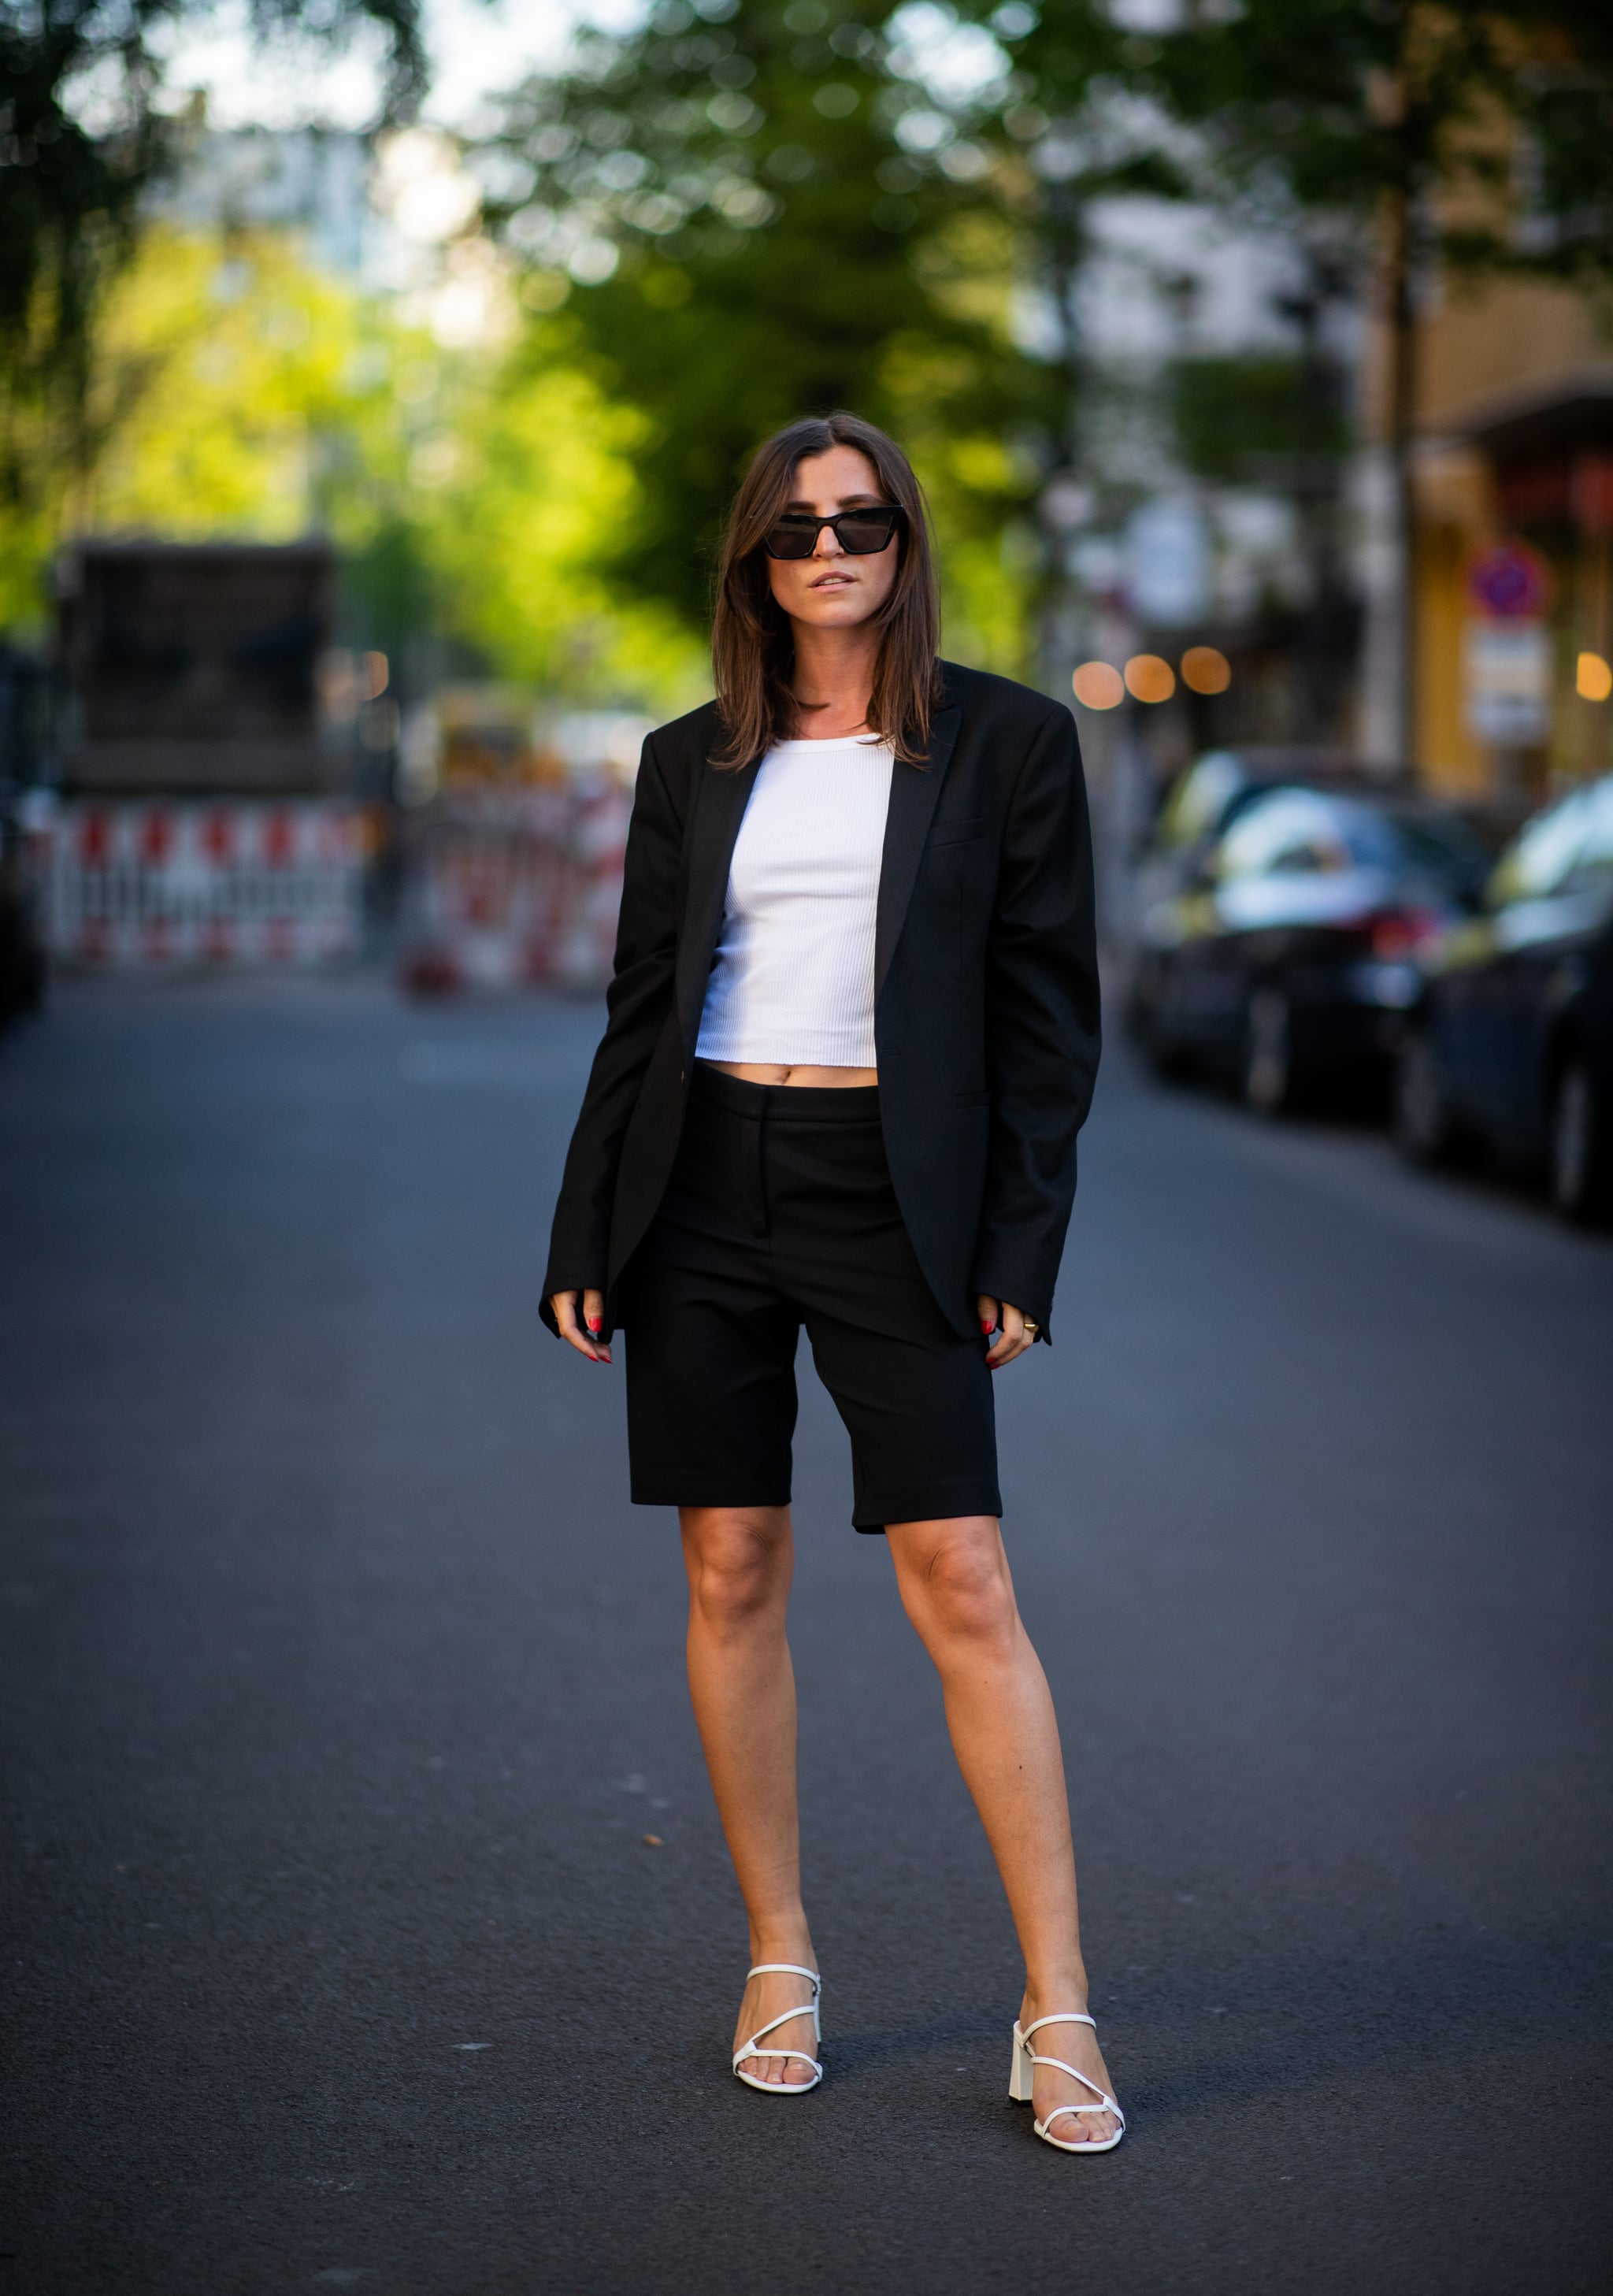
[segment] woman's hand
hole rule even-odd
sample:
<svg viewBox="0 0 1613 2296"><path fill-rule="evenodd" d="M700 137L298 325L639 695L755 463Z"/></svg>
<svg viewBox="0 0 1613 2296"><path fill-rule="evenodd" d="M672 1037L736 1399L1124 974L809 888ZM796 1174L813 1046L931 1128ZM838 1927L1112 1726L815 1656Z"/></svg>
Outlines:
<svg viewBox="0 0 1613 2296"><path fill-rule="evenodd" d="M980 1294L976 1300L983 1335L996 1333L987 1357L987 1368L997 1370L1016 1358L1034 1343L1039 1325L1028 1321L1019 1308Z"/></svg>
<svg viewBox="0 0 1613 2296"><path fill-rule="evenodd" d="M611 1363L610 1348L597 1337L602 1324L604 1300L602 1292L590 1287L581 1292L582 1325L577 1319L578 1293L575 1289L559 1292L550 1297L561 1338L591 1361Z"/></svg>

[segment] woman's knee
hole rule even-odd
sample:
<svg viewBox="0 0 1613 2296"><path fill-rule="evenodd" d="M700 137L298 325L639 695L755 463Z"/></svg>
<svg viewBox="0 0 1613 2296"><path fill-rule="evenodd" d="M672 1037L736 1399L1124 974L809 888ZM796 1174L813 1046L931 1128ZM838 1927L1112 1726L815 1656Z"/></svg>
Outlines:
<svg viewBox="0 0 1613 2296"><path fill-rule="evenodd" d="M1011 1576L995 1523L989 1528L940 1538L906 1580L909 1607L921 1613L921 1622L949 1640L988 1641L1010 1637L1017 1628L1017 1611Z"/></svg>
<svg viewBox="0 0 1613 2296"><path fill-rule="evenodd" d="M791 1562L789 1517L783 1509L683 1509L682 1524L692 1602L706 1624L722 1632L740 1629L779 1603L788 1592Z"/></svg>

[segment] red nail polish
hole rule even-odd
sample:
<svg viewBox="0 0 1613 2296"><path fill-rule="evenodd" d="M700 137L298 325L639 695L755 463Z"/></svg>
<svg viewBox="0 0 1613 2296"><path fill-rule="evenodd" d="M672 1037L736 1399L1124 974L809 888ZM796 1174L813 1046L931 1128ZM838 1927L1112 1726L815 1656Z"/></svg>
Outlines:
<svg viewBox="0 0 1613 2296"><path fill-rule="evenodd" d="M980 1327L983 1334L988 1336L993 1334L996 1327L993 1323L981 1319Z"/></svg>
<svg viewBox="0 0 1613 2296"><path fill-rule="evenodd" d="M591 1334L597 1336L602 1329L602 1320L598 1318L587 1318L587 1327Z"/></svg>

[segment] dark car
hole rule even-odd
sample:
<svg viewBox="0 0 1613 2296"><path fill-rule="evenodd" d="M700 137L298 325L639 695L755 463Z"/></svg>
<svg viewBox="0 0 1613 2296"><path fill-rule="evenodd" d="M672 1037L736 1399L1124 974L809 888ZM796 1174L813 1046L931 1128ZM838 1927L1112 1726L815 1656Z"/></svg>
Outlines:
<svg viewBox="0 0 1613 2296"><path fill-rule="evenodd" d="M1290 783L1248 789L1232 798L1217 834L1198 851L1177 884L1143 910L1130 1006L1136 1033L1162 1073L1201 1067L1234 1078L1250 1104L1274 1114L1312 1091L1381 1092L1397 1045L1399 1019L1422 993L1417 954L1476 906L1491 860L1484 842L1456 809L1393 791Z"/></svg>
<svg viewBox="0 0 1613 2296"><path fill-rule="evenodd" d="M1172 786L1137 856L1132 906L1140 920L1182 889L1238 810L1268 789L1292 784L1350 791L1365 783L1362 769L1346 756L1310 745L1249 745L1202 752Z"/></svg>
<svg viewBox="0 0 1613 2296"><path fill-rule="evenodd" d="M0 1023L38 1007L45 988L45 966L30 818L48 736L51 690L48 673L37 660L0 644Z"/></svg>
<svg viewBox="0 0 1613 2296"><path fill-rule="evenodd" d="M1502 856L1486 890L1482 914L1451 934L1432 955L1423 995L1407 1017L1396 1094L1396 1133L1408 1155L1432 1164L1484 1145L1508 1162L1543 1172L1559 1210L1574 1220L1613 1215L1613 775L1576 791L1533 819Z"/></svg>

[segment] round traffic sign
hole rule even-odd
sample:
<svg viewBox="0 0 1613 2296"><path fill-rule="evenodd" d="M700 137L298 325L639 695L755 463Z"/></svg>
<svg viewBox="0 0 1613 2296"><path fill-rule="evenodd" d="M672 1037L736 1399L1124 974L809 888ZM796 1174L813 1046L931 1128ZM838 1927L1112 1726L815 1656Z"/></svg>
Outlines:
<svg viewBox="0 0 1613 2296"><path fill-rule="evenodd" d="M1550 595L1551 578L1550 567L1539 553L1523 542L1505 542L1487 546L1477 554L1470 563L1468 577L1470 597L1480 611L1492 618L1509 620L1538 617L1545 609Z"/></svg>

